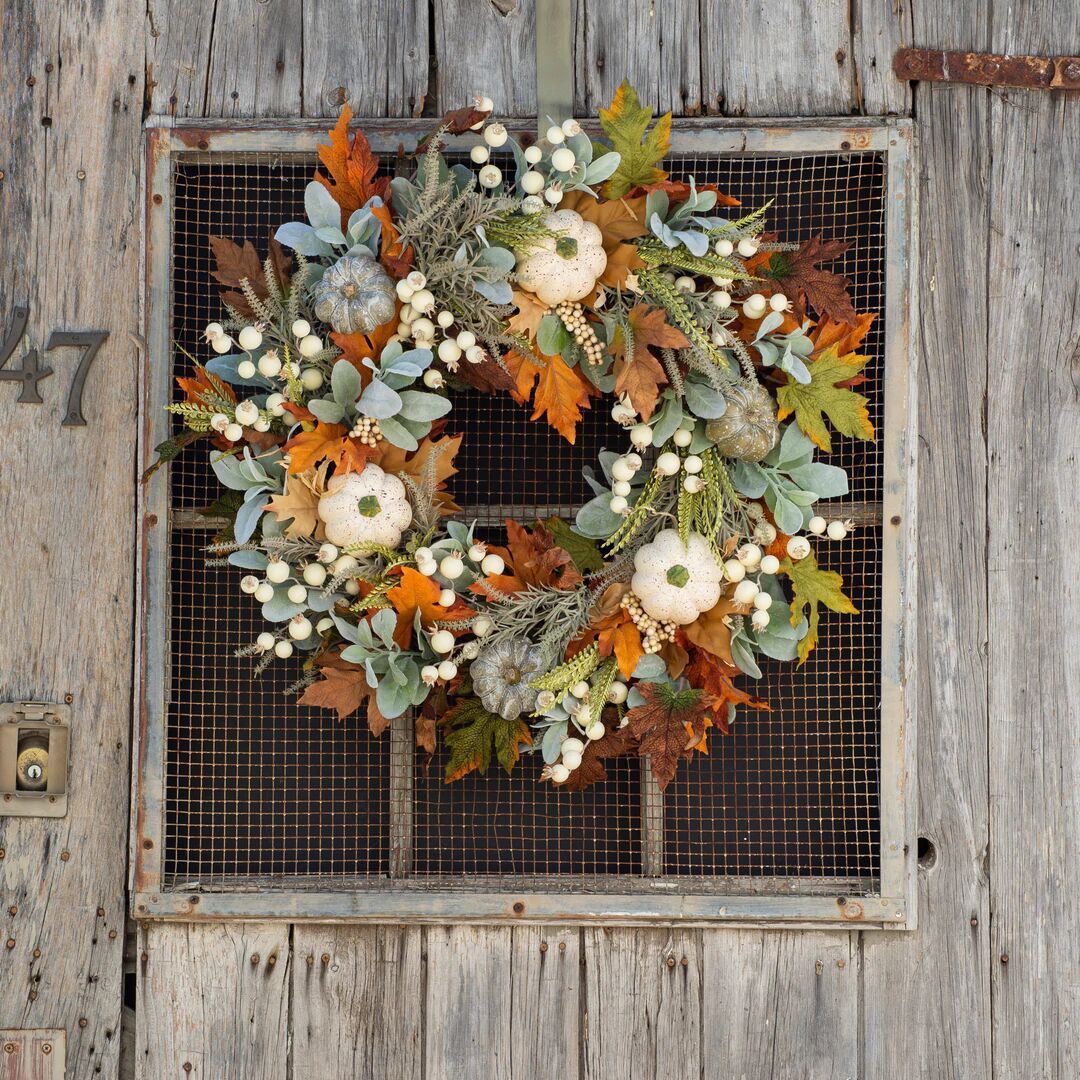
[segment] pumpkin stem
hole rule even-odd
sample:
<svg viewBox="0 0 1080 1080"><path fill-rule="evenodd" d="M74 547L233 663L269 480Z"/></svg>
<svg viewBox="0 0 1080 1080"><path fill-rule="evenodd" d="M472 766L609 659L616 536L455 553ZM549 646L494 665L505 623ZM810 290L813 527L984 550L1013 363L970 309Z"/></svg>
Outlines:
<svg viewBox="0 0 1080 1080"><path fill-rule="evenodd" d="M668 583L676 587L681 588L687 584L690 576L687 568L680 564L675 564L668 569L666 573L666 579Z"/></svg>
<svg viewBox="0 0 1080 1080"><path fill-rule="evenodd" d="M378 515L382 509L376 496L372 495L364 495L357 503L358 510L362 516L372 518Z"/></svg>
<svg viewBox="0 0 1080 1080"><path fill-rule="evenodd" d="M571 259L577 256L578 250L578 245L577 240L572 237L566 236L560 236L556 243L555 249L557 254L566 259Z"/></svg>

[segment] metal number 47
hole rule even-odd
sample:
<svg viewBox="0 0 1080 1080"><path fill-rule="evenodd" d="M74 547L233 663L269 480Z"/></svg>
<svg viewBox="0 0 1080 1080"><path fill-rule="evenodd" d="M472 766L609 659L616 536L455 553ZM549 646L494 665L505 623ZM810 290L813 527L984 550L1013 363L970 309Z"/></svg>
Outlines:
<svg viewBox="0 0 1080 1080"><path fill-rule="evenodd" d="M41 404L43 400L38 389L38 382L54 373L51 367L40 367L38 349L31 347L23 357L20 369L9 369L5 366L25 332L29 311L27 306L21 305L14 308L14 323L0 346L0 381L16 381L22 384L17 402ZM82 413L82 395L86 377L99 349L108 336L108 331L52 331L45 351L67 346L81 347L83 351L70 388L63 426L86 426L86 420Z"/></svg>

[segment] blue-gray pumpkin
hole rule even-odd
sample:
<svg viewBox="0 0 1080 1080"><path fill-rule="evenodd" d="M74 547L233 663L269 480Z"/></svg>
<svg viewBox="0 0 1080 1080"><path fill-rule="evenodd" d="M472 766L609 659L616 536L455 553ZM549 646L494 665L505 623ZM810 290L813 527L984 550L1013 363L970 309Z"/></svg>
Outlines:
<svg viewBox="0 0 1080 1080"><path fill-rule="evenodd" d="M322 278L312 289L315 316L339 333L368 333L392 319L396 312L394 284L383 268L372 255L352 254L342 257L326 270Z"/></svg>

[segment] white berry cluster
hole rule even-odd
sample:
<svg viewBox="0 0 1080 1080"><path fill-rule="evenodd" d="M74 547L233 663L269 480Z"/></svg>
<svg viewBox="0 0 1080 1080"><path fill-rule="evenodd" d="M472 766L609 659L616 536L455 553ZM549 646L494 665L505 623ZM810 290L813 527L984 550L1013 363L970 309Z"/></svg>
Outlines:
<svg viewBox="0 0 1080 1080"><path fill-rule="evenodd" d="M400 340L412 340L417 347L427 348L436 352L448 371L455 372L463 355L468 363L479 364L486 358L485 350L478 344L474 333L465 329L454 331L455 315L447 309L439 309L435 296L427 287L427 278L419 271L414 270L395 284L396 294L403 304L400 312L396 338ZM444 384L441 373L429 368L424 377L425 384L431 389L438 389Z"/></svg>
<svg viewBox="0 0 1080 1080"><path fill-rule="evenodd" d="M582 129L575 119L567 119L560 125L553 125L548 128L540 144L526 147L522 154L530 168L519 177L518 188L523 195L522 210L527 213L540 213L547 206L557 206L562 202L566 183L579 180L585 166L578 162L574 151L565 144L566 140L580 134ZM546 169L538 168L547 154L548 160Z"/></svg>
<svg viewBox="0 0 1080 1080"><path fill-rule="evenodd" d="M657 620L645 612L638 597L631 593L627 593L621 603L642 636L642 646L646 654L652 654L660 652L664 645L675 640L677 624L671 621Z"/></svg>
<svg viewBox="0 0 1080 1080"><path fill-rule="evenodd" d="M465 552L455 546L438 558L433 550L427 546L418 548L414 554L418 572L427 577L442 579L438 603L441 607L452 608L459 598L453 583L466 576L466 561L474 563L474 570L487 574L501 574L506 568L501 556L488 552L482 543L472 543ZM444 658L437 664L426 665L421 671L421 677L428 686L440 681L446 682L457 676L458 665L451 656L458 644L454 634L446 629L438 629L427 635L431 649ZM470 628L477 639L484 638L495 626L487 616L480 616L473 620ZM470 661L479 654L479 643L474 640L461 645L459 659Z"/></svg>
<svg viewBox="0 0 1080 1080"><path fill-rule="evenodd" d="M644 461L637 452L632 452L616 459L611 466L612 488L612 497L609 502L609 507L614 514L626 514L629 510L628 498L632 489L630 481L642 467Z"/></svg>
<svg viewBox="0 0 1080 1080"><path fill-rule="evenodd" d="M576 301L564 301L556 306L555 313L571 333L576 343L584 350L588 363L595 366L603 362L605 349L586 317L583 305Z"/></svg>
<svg viewBox="0 0 1080 1080"><path fill-rule="evenodd" d="M251 573L240 579L240 590L261 603L267 603L275 597L276 587L288 584L286 596L292 604L307 606L310 589L320 589L359 568L357 560L351 556L341 555L335 545L327 543L320 547L315 559L294 566L284 559L272 556L265 569L262 581ZM313 625L306 611L295 614L286 625L287 637L278 637L267 630L259 634L255 643L256 648L263 653L273 652L279 658L286 659L294 653L293 641L306 641L313 633L324 634L333 628L333 621L325 615ZM359 585L354 577L344 581L344 592L355 597L359 592Z"/></svg>
<svg viewBox="0 0 1080 1080"><path fill-rule="evenodd" d="M572 687L562 702L562 706L570 715L576 728L584 738L569 736L561 742L559 760L545 768L542 775L558 784L564 783L573 771L580 767L587 743L598 741L606 736L607 730L600 716L606 703L619 705L626 701L628 690L627 684L620 680L613 681L608 690L605 702L600 702L598 709L592 701L595 687L583 679ZM555 704L555 694L550 691L542 691L538 694L536 703L537 711L543 711Z"/></svg>
<svg viewBox="0 0 1080 1080"><path fill-rule="evenodd" d="M350 436L358 440L362 444L374 448L383 437L378 420L368 416L360 416L350 432Z"/></svg>
<svg viewBox="0 0 1080 1080"><path fill-rule="evenodd" d="M737 603L746 607L751 614L751 624L755 630L764 630L770 623L769 609L773 602L773 597L751 575L773 576L779 571L780 565L779 559L772 555L766 555L756 543L748 542L739 548L734 558L726 560L723 567L726 580L736 583L732 598Z"/></svg>
<svg viewBox="0 0 1080 1080"><path fill-rule="evenodd" d="M835 541L842 541L854 527L854 522L849 519L826 522L825 518L816 514L808 523L807 527L810 532L818 536L824 535Z"/></svg>

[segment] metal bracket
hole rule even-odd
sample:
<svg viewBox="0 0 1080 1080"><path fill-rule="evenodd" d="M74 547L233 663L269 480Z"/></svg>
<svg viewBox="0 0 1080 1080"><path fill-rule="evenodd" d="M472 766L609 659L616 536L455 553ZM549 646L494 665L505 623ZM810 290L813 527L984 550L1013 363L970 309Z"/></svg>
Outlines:
<svg viewBox="0 0 1080 1080"><path fill-rule="evenodd" d="M1080 90L1080 56L1043 57L909 48L900 48L894 56L893 71L899 79L911 81L927 81L1050 90Z"/></svg>
<svg viewBox="0 0 1080 1080"><path fill-rule="evenodd" d="M0 703L0 816L45 817L64 817L67 812L67 789L70 740L70 707L66 704L51 704L36 702Z"/></svg>

